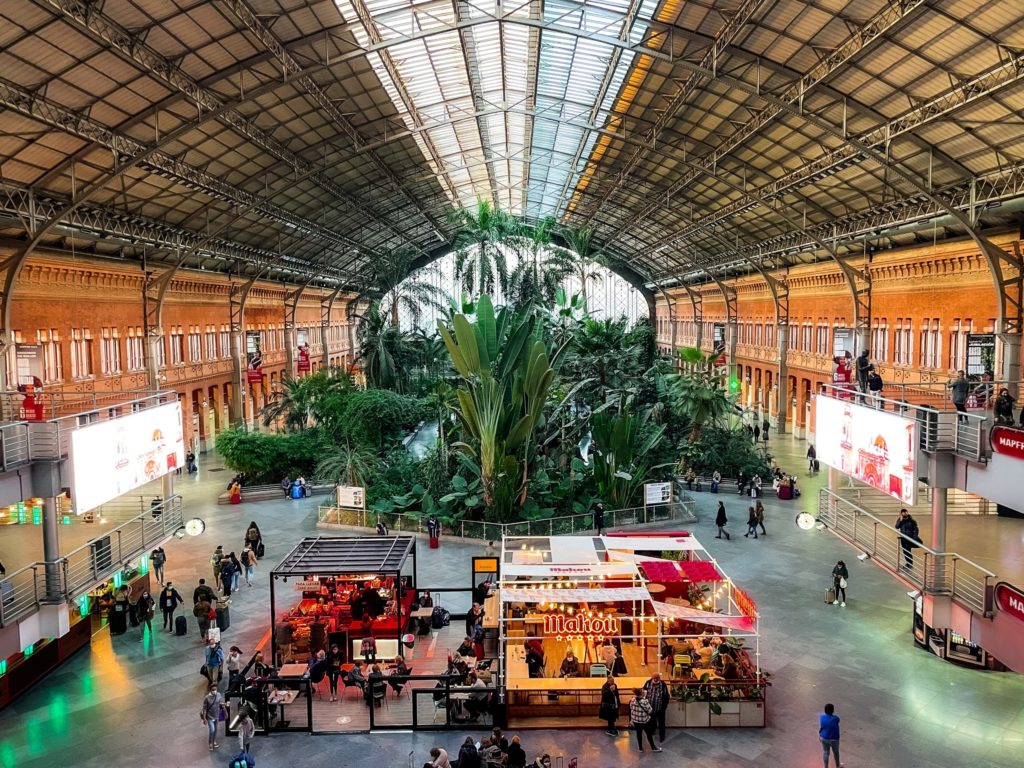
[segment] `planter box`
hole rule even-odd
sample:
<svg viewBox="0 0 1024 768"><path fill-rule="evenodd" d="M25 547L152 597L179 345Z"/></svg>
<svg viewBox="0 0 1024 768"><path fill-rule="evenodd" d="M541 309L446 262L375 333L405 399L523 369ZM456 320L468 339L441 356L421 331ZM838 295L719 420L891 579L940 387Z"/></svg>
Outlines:
<svg viewBox="0 0 1024 768"><path fill-rule="evenodd" d="M745 727L763 727L767 724L765 720L766 710L764 702L758 701L751 701L747 702L739 702L739 706L740 720L739 725Z"/></svg>
<svg viewBox="0 0 1024 768"><path fill-rule="evenodd" d="M688 702L683 704L685 715L685 727L709 727L711 723L710 720L710 709L709 704L705 701L699 701L697 702Z"/></svg>
<svg viewBox="0 0 1024 768"><path fill-rule="evenodd" d="M721 710L720 714L715 714L710 711L710 725L713 727L736 727L740 725L740 702L732 701L717 702Z"/></svg>

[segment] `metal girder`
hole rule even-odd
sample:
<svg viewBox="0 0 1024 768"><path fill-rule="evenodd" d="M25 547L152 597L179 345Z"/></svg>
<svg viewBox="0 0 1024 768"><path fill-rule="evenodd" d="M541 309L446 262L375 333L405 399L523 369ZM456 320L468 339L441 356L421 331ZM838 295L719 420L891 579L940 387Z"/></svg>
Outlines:
<svg viewBox="0 0 1024 768"><path fill-rule="evenodd" d="M189 77L176 62L166 58L134 34L103 14L100 5L82 0L34 0L48 6L70 22L85 30L136 64L143 70L183 95L198 108L199 116L162 137L158 135L152 150L157 151L207 120L217 119L262 149L286 163L296 174L301 173L339 200L361 209L361 213L386 229L391 229L402 241L405 237L324 174L328 166L315 166L289 150L234 109L246 99L235 102L227 102L218 94ZM286 74L276 86L289 81Z"/></svg>
<svg viewBox="0 0 1024 768"><path fill-rule="evenodd" d="M269 201L270 197L248 192L215 176L124 135L119 134L82 114L61 106L6 81L0 80L0 104L52 127L109 149L115 159L115 167L77 195L69 204L67 210L60 212L30 234L36 242L54 225L105 187L111 180L130 167L141 165L158 175L171 178L189 188L226 202L249 207L293 229L309 233L326 241L361 247L360 243L340 233L320 228L318 224Z"/></svg>
<svg viewBox="0 0 1024 768"><path fill-rule="evenodd" d="M410 94L394 60L388 50L382 48L377 54L389 77L409 117L417 126L421 124L422 119L415 105L415 101ZM384 39L373 17L362 0L349 0L372 43L379 44ZM451 199L459 200L458 189L443 168L438 150L429 135L423 134L421 140L434 162L441 180L447 188Z"/></svg>
<svg viewBox="0 0 1024 768"><path fill-rule="evenodd" d="M913 131L932 121L1024 80L1024 50L1007 57L1000 65L960 84L927 102L922 102L903 114L851 139L871 147L884 149L895 139ZM861 162L864 158L852 143L844 144L761 186L695 222L691 228L682 231L672 237L684 237L692 229L702 229L751 209L763 200L781 199L786 193L800 186L816 182ZM716 150L711 158L695 162L692 171L673 184L673 190L688 186L682 181L688 182L705 173L719 180L723 171L718 164L722 155Z"/></svg>
<svg viewBox="0 0 1024 768"><path fill-rule="evenodd" d="M361 139L358 130L345 115L310 76L302 73L302 69L289 50L268 28L244 0L224 0L236 17L251 31L282 66L286 76L294 74L298 83L330 120L331 124L341 128L356 147ZM422 217L428 222L436 237L441 241L447 240L439 224L428 212L382 159L374 151L369 151L368 155L376 166L403 197L414 206ZM410 243L418 250L416 243Z"/></svg>
<svg viewBox="0 0 1024 768"><path fill-rule="evenodd" d="M601 196L598 202L583 218L583 225L588 226L593 219L619 187L629 178L639 162L646 156L648 149L655 147L661 133L687 103L688 98L701 86L702 77L692 72L682 83L676 83L676 90L661 110L653 126L642 135L641 146L631 155L607 188L600 191ZM722 28L700 62L701 66L717 71L717 61L731 44L739 32L756 13L766 4L767 0L745 0L725 21Z"/></svg>
<svg viewBox="0 0 1024 768"><path fill-rule="evenodd" d="M320 304L320 331L322 351L322 364L324 369L328 369L330 365L330 356L328 330L330 326L331 314L335 301L340 292L340 289L336 289L326 296L321 295Z"/></svg>

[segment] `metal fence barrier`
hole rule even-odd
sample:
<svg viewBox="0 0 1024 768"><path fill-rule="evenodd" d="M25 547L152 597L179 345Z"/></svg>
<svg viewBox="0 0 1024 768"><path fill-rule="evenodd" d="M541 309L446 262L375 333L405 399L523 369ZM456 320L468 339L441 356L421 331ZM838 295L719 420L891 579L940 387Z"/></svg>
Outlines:
<svg viewBox="0 0 1024 768"><path fill-rule="evenodd" d="M867 510L827 489L822 489L819 494L818 520L842 538L892 571L898 573L917 588L930 594L948 595L956 601L978 613L990 616L992 609L992 591L996 578L994 574L981 566L955 553L939 552L912 540Z"/></svg>
<svg viewBox="0 0 1024 768"><path fill-rule="evenodd" d="M502 537L570 535L594 530L592 513L506 523L463 520L444 526L443 534L463 538L484 541L499 541ZM330 506L319 506L318 519L321 524L341 525L374 529L378 522L383 522L391 532L427 533L425 516L403 513L379 513L372 510L353 510ZM672 503L605 511L605 529L678 521L686 523L696 522L694 499L687 494L682 500Z"/></svg>

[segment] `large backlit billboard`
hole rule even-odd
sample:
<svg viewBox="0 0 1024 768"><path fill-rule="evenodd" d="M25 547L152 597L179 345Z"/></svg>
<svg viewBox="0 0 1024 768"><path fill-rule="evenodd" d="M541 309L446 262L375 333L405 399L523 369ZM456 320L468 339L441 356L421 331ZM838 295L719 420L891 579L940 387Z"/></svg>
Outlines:
<svg viewBox="0 0 1024 768"><path fill-rule="evenodd" d="M179 401L143 410L124 417L96 423L71 432L72 493L76 512L82 514L184 465L184 445L181 407Z"/></svg>
<svg viewBox="0 0 1024 768"><path fill-rule="evenodd" d="M916 503L916 459L918 442L917 425L914 420L881 410L825 396L817 396L815 406L815 429L817 458L822 462L908 504Z"/></svg>

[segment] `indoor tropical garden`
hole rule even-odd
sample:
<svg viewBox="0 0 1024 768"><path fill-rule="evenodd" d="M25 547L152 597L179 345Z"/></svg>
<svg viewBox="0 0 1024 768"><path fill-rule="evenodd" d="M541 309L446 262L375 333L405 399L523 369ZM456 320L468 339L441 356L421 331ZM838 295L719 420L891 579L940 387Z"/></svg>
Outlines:
<svg viewBox="0 0 1024 768"><path fill-rule="evenodd" d="M450 220L456 231L448 264L419 266L411 254L397 253L360 284L346 307L356 329L357 359L367 387L356 388L351 371L332 369L285 381L261 414L261 430L230 429L220 434L216 446L230 468L247 475L251 483L277 483L281 478L302 475L322 483L364 486L369 509L381 514L401 513L414 517L437 516L444 526L472 520L511 522L589 513L598 500L609 510L641 505L643 483L669 480L691 469L698 474L769 475L768 458L751 440L727 384L727 368L719 356L684 347L673 358L659 354L646 302L639 313L606 298L617 265L607 261L588 230L566 230L548 218L527 223L481 201L474 209L451 211Z"/></svg>

